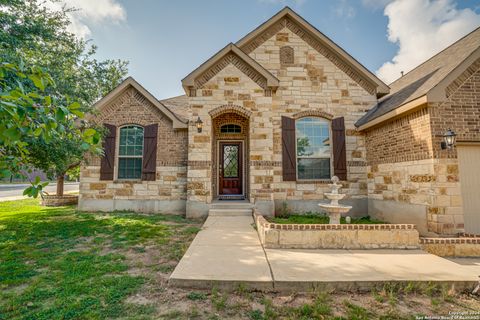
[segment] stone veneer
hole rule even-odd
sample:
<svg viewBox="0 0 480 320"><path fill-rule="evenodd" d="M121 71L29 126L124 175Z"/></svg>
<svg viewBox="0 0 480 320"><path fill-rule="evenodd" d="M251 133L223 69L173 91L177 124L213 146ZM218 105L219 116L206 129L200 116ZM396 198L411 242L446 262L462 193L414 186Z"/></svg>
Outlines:
<svg viewBox="0 0 480 320"><path fill-rule="evenodd" d="M458 164L452 159L425 159L419 160L379 164L368 166L369 214L375 218L393 223L415 223L422 234L428 234L428 231L442 233L456 233L463 230L463 216L461 205L462 201L458 176Z"/></svg>
<svg viewBox="0 0 480 320"><path fill-rule="evenodd" d="M102 210L131 209L149 212L182 213L192 216L205 216L217 194L216 177L216 142L224 137L218 135L218 125L225 123L242 123L249 130L240 137L246 144L246 197L263 213L270 215L285 203L294 211L318 211L317 204L327 190L327 181L282 181L281 115L297 119L306 116L322 117L328 120L338 117L345 117L346 135L347 181L342 181L343 191L348 195L343 203L353 205L352 215L370 215L389 222L415 223L422 234L434 233L454 234L462 231L464 227L458 165L456 150L440 150L441 135L449 127L456 132L459 141L467 142L480 141L480 129L477 121L480 116L480 59L474 63L446 88L446 101L428 103L411 112L361 132L356 131L354 123L377 102L373 86L333 53L300 30L298 25L287 19L276 24L263 34L241 49L281 81L276 91L269 88L264 78L233 53L229 54L195 81L195 87L188 89L188 112L184 115L189 121L189 130L174 130L171 121L143 96L132 87L100 110L94 121L121 126L131 124L147 125L158 122L159 128L157 147L157 177L155 181L99 181L99 157L89 159L81 168L79 208L85 210ZM198 116L203 120L203 131L198 133L195 124Z"/></svg>
<svg viewBox="0 0 480 320"><path fill-rule="evenodd" d="M212 129L212 120L211 111L221 106L230 106L231 110L238 109L247 113L250 126L249 139L249 181L247 198L266 214L271 214L286 201L293 211L318 211L317 203L327 189L326 181L283 181L282 174L281 116L323 116L328 119L345 116L348 179L342 183L347 194L345 203L353 204L357 215L366 214L367 206L366 152L364 136L356 131L354 124L376 101L375 94L366 90L330 60L288 28L284 27L278 29L272 36L248 51L250 56L280 80L280 85L275 93L270 92L249 77L233 64L229 64L208 79L202 78L201 85L191 90L189 99L190 115L188 166L187 215L192 216L206 215L212 201L216 197L212 182L215 177L212 170L213 158L211 133ZM281 63L281 49L284 45L293 48L294 63L287 63L291 57ZM202 133L197 133L194 122L199 115L204 124Z"/></svg>
<svg viewBox="0 0 480 320"><path fill-rule="evenodd" d="M185 209L187 174L187 130L174 130L171 121L134 88L130 87L116 99L101 109L94 120L98 123L107 123L117 126L116 144L115 177L117 176L119 127L126 125L133 124L144 126L158 122L157 158L156 179L152 181L133 180L129 181L116 179L108 181L100 181L100 157L89 158L81 168L79 206L79 210L99 210L103 211L124 210L132 210L146 212L157 212L177 214L185 214Z"/></svg>

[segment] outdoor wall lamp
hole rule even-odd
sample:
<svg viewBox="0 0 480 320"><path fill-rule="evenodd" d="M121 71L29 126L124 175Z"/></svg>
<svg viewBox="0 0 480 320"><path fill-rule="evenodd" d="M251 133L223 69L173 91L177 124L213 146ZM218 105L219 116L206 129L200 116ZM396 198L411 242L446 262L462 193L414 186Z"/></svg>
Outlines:
<svg viewBox="0 0 480 320"><path fill-rule="evenodd" d="M456 133L450 129L448 129L443 135L444 141L441 142L441 150L450 149L455 145L456 139Z"/></svg>
<svg viewBox="0 0 480 320"><path fill-rule="evenodd" d="M196 126L199 134L200 132L201 134L203 126L203 122L200 118L199 116L198 118L195 123L196 123Z"/></svg>

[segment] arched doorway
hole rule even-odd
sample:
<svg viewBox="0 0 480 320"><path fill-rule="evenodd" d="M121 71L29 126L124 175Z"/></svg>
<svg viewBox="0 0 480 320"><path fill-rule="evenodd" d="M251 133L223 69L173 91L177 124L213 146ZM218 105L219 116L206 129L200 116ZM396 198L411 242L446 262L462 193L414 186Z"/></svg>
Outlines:
<svg viewBox="0 0 480 320"><path fill-rule="evenodd" d="M223 112L212 114L212 153L213 165L212 188L214 198L225 200L239 200L248 198L249 182L249 160L249 119L248 115L242 114L236 110L224 109Z"/></svg>

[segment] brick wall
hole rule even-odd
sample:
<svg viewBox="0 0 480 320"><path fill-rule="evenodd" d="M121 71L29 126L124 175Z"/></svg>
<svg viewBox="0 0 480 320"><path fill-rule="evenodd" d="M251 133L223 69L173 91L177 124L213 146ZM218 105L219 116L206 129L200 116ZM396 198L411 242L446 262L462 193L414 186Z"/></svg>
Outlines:
<svg viewBox="0 0 480 320"><path fill-rule="evenodd" d="M114 125L118 127L129 124L136 124L144 126L158 122L157 159L157 166L166 165L185 165L187 160L187 130L174 130L170 119L164 115L142 95L134 89L130 88L114 101L103 107L95 121L99 123L106 123Z"/></svg>
<svg viewBox="0 0 480 320"><path fill-rule="evenodd" d="M447 101L439 103L430 103L419 110L366 131L366 143L368 167L368 193L370 199L380 201L394 201L402 203L408 211L408 205L422 205L425 209L425 216L429 231L444 234L451 234L462 232L464 223L458 164L456 150L441 150L440 144L443 140L442 134L449 128L457 132L457 141L480 141L480 60L478 60L447 87Z"/></svg>
<svg viewBox="0 0 480 320"><path fill-rule="evenodd" d="M375 127L366 131L366 142L367 160L369 165L426 159L433 158L433 152L430 119L430 111L426 106L410 114Z"/></svg>
<svg viewBox="0 0 480 320"><path fill-rule="evenodd" d="M447 88L448 96L447 101L440 103L430 103L431 115L431 123L434 143L433 144L436 157L441 158L456 158L456 150L440 150L440 143L443 139L442 136L449 127L457 134L457 141L480 141L480 58Z"/></svg>
<svg viewBox="0 0 480 320"><path fill-rule="evenodd" d="M107 123L117 126L116 156L118 156L119 127L130 124L145 126L154 123L158 123L157 160L156 181L124 181L120 180L106 181L100 181L100 157L91 158L81 167L80 180L80 208L89 200L104 200L108 201L129 200L153 201L186 200L186 181L187 139L188 135L186 130L174 130L171 121L137 91L130 87L116 99L101 109L94 119L98 123ZM115 178L117 174L118 162L116 158L115 165ZM95 208L94 202L89 202L88 208Z"/></svg>

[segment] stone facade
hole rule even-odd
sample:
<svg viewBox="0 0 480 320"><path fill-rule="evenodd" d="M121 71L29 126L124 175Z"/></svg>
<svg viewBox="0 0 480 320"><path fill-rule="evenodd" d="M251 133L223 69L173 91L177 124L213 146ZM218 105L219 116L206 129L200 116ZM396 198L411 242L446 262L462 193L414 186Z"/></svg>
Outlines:
<svg viewBox="0 0 480 320"><path fill-rule="evenodd" d="M187 130L173 130L171 121L163 114L137 90L130 86L125 92L99 110L94 120L98 123L107 123L117 126L116 156L118 152L119 129L123 126L133 124L143 126L158 123L156 181L143 181L137 180L127 181L114 179L110 181L100 180L100 157L89 158L81 168L79 208L83 210L102 210L106 211L132 209L139 211L183 214L185 209L187 173ZM114 178L117 176L118 164L118 157L116 157Z"/></svg>
<svg viewBox="0 0 480 320"><path fill-rule="evenodd" d="M354 123L376 100L376 96L367 91L316 49L307 43L289 28L284 27L250 52L248 55L277 77L280 81L280 85L274 94L270 94L248 75L233 64L227 65L209 79L202 78L202 85L195 89L189 98L192 128L189 132L189 159L188 176L189 186L193 186L197 189L188 189L187 213L193 216L206 214L210 204L215 198L215 191L212 186L212 180L216 177L211 164L215 162L212 141L209 134L212 130L212 118L209 112L221 106L242 109L249 114L248 119L250 125L249 140L249 177L247 198L270 214L285 201L295 210L306 211L318 211L316 204L327 189L326 181L284 182L282 175L281 116L299 117L311 115L330 119L341 116L345 117L348 172L348 180L344 182L344 190L348 193L347 202L356 203L357 214L365 214L367 198L366 159L365 138L355 130ZM281 50L286 46L293 50L294 63L281 63ZM203 132L199 133L193 129L194 121L198 116L203 120Z"/></svg>
<svg viewBox="0 0 480 320"><path fill-rule="evenodd" d="M389 222L416 225L421 234L437 233L454 234L463 231L464 225L459 167L456 150L440 150L441 135L448 128L453 129L461 142L480 141L480 59L474 62L445 88L445 98L434 100L421 96L423 103L385 120L379 120L366 129L359 131L355 125L371 109L387 100L378 101L380 95L388 93L388 87L294 13L287 7L269 21L235 44L229 44L181 81L187 96L167 99L169 107L155 99L139 86L130 86L113 98L108 96L92 120L117 126L117 152L120 126L132 124L143 126L158 124L155 181L126 181L117 179L118 161L116 157L114 180L100 180L100 157L89 159L81 168L79 208L85 210L111 210L130 209L148 212L185 213L189 217L205 216L219 195L218 176L219 169L218 146L220 141L241 141L243 145L243 196L266 216L285 208L295 212L319 211L318 206L328 188L329 179L284 181L282 150L282 116L290 117L289 124L304 117L319 117L330 122L343 116L345 125L346 177L342 182L342 191L347 194L343 204L353 205L351 216L370 215ZM243 130L234 134L221 134L220 127L225 124L238 124ZM432 74L414 85L421 86L439 74ZM196 122L200 118L203 127L198 132ZM411 102L398 98L402 107Z"/></svg>

